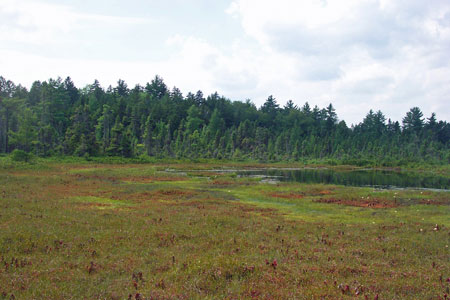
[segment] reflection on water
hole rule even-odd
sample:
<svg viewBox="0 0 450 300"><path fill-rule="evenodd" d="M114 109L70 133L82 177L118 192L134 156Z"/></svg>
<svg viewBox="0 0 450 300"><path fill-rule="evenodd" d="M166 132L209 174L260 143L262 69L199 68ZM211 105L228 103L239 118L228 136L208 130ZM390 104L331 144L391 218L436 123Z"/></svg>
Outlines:
<svg viewBox="0 0 450 300"><path fill-rule="evenodd" d="M307 183L319 183L343 185L358 186L368 186L388 188L416 188L439 189L450 189L450 179L442 176L425 174L412 173L389 171L371 170L337 171L329 169L259 169L257 170L237 170L236 173L240 176L263 176L269 178L273 178L280 181L291 181Z"/></svg>

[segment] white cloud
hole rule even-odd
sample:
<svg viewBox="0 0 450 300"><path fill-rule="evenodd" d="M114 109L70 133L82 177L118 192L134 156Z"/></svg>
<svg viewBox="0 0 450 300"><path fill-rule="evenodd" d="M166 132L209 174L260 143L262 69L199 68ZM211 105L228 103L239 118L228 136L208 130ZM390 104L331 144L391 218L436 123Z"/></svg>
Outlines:
<svg viewBox="0 0 450 300"><path fill-rule="evenodd" d="M37 44L59 43L63 40L67 40L75 36L66 36L81 28L97 26L123 25L145 25L153 22L152 20L140 18L125 17L104 15L85 13L75 10L71 6L50 4L44 2L21 0L2 0L0 3L0 27L1 31L0 40L12 42L32 43Z"/></svg>
<svg viewBox="0 0 450 300"><path fill-rule="evenodd" d="M399 120L411 106L420 106L428 115L434 108L443 107L450 83L450 5L448 1L397 0L393 1L363 0L348 1L286 0L272 1L234 0L226 12L240 20L247 35L258 42L261 48L287 60L289 58L297 72L279 73L279 87L273 91L283 98L292 98L302 103L300 97L305 96L321 106L330 101L336 106L339 116L351 122L359 122L370 108L380 109L390 117ZM450 119L450 110L438 111L441 118Z"/></svg>

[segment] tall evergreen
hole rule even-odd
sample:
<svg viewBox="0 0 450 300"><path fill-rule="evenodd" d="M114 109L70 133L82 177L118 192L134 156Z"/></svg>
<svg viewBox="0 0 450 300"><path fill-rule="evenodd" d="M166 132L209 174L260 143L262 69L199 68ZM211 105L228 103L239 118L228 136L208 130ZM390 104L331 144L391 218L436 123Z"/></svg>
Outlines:
<svg viewBox="0 0 450 300"><path fill-rule="evenodd" d="M66 154L78 156L107 155L128 157L142 155L166 157L296 160L320 158L338 159L349 164L367 161L389 165L413 161L421 161L433 163L450 163L450 124L445 121L438 120L435 113L426 119L418 106L411 108L400 122L387 119L382 112L370 110L361 122L349 128L346 123L338 118L334 107L331 103L325 108L311 107L308 102L298 107L291 99L281 108L273 96L269 96L261 107L256 107L250 100L234 102L216 93L206 96L200 91L184 95L177 87L169 89L161 77L157 76L144 86L137 85L130 89L124 80L119 80L115 87L102 88L97 80L82 89L77 88L70 77L33 82L30 91L0 76L0 153L8 153L17 149L43 156Z"/></svg>

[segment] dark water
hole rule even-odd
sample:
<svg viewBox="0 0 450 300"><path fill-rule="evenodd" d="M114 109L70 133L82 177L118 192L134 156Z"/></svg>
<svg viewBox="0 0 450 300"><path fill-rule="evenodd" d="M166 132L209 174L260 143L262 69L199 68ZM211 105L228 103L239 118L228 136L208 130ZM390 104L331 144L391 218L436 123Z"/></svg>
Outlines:
<svg viewBox="0 0 450 300"><path fill-rule="evenodd" d="M291 181L307 183L318 183L357 186L366 186L382 188L415 188L438 189L450 190L450 179L443 176L405 172L370 170L338 171L327 169L260 169L258 170L240 170L236 172L239 176L262 176L281 181Z"/></svg>

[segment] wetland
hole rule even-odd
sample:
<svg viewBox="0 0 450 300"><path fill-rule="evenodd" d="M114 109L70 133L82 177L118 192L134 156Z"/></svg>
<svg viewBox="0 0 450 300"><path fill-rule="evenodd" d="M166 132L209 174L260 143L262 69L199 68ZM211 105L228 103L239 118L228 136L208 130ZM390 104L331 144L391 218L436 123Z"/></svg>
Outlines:
<svg viewBox="0 0 450 300"><path fill-rule="evenodd" d="M340 171L329 169L280 170L270 165L237 167L233 164L164 163L146 164L42 163L0 169L0 299L217 299L330 299L358 297L372 299L435 299L444 298L450 287L450 267L448 263L450 238L450 200L446 178L430 180L438 186L428 187L428 175L410 182L421 182L426 189L396 188L400 179L388 172L396 181L369 181L384 173L379 171L369 175L360 171ZM347 173L366 179L348 185Z"/></svg>

